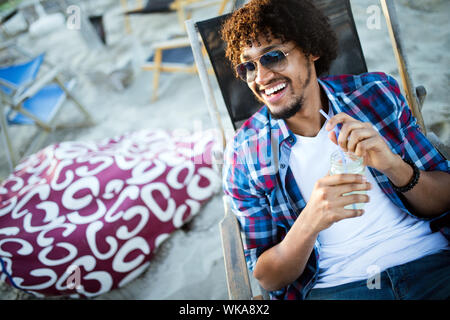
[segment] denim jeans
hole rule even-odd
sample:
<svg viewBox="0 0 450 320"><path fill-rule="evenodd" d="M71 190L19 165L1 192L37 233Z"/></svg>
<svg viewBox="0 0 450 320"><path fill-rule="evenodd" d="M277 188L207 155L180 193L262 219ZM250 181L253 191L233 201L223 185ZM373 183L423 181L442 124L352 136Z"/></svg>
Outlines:
<svg viewBox="0 0 450 320"><path fill-rule="evenodd" d="M312 289L308 294L306 300L423 300L421 299L441 300L450 298L450 250L445 250L435 254L429 255L405 264L389 268L380 273L379 282L375 286L372 280L363 280L341 285L333 287Z"/></svg>

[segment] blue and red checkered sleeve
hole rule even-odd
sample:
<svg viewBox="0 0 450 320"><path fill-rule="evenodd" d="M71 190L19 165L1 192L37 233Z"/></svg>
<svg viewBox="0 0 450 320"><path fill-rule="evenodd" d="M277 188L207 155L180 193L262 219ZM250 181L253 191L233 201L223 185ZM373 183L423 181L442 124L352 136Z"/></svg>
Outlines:
<svg viewBox="0 0 450 320"><path fill-rule="evenodd" d="M399 117L401 132L404 137L402 146L402 156L411 160L422 170L429 171L443 171L448 173L450 172L449 167L450 162L444 158L422 132L405 99L401 93L398 85L395 79L388 77L388 82L399 101L400 108ZM432 226L430 226L434 231L439 230L450 242L450 228L448 225L448 216L450 212L448 211L430 219Z"/></svg>
<svg viewBox="0 0 450 320"><path fill-rule="evenodd" d="M224 193L228 196L231 209L238 219L243 235L244 252L249 269L253 270L259 255L276 243L276 226L270 212L266 197L263 191L258 188L252 179L250 170L245 161L245 155L242 150L247 148L236 147L233 143L229 143L225 153L223 172L223 185Z"/></svg>
<svg viewBox="0 0 450 320"><path fill-rule="evenodd" d="M416 119L413 115L404 97L401 92L397 82L393 77L387 75L387 81L390 91L395 94L396 99L398 99L399 112L398 116L401 135L403 136L401 148L402 156L414 162L421 170L428 171L432 171L436 170L449 172L449 162L445 159L425 136L421 131Z"/></svg>

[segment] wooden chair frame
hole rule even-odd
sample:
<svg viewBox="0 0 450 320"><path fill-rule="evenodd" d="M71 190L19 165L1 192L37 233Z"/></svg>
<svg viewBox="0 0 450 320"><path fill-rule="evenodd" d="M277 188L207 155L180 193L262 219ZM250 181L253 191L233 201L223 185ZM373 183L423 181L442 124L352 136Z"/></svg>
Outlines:
<svg viewBox="0 0 450 320"><path fill-rule="evenodd" d="M154 61L145 63L142 67L142 70L147 71L153 71L152 100L154 103L158 98L159 81L161 72L181 72L191 74L197 73L197 68L195 63L188 65L180 63L166 63L162 61L163 51L176 48L190 47L190 43L188 37L185 36L156 43L153 47L154 57ZM200 8L215 5L221 5L218 11L218 15L222 14L229 3L236 0L175 0L172 5L174 9L176 9L179 22L184 26L184 21L188 19L192 11Z"/></svg>

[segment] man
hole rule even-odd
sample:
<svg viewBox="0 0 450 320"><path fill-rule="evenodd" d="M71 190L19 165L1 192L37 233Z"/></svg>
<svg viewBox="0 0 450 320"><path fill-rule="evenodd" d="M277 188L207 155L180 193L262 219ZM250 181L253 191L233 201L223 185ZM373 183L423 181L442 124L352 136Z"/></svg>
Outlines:
<svg viewBox="0 0 450 320"><path fill-rule="evenodd" d="M329 67L336 54L336 39L325 17L309 1L289 0L253 0L232 15L223 26L222 35L227 44L227 56L235 67L237 73L265 105L243 125L227 148L224 169L224 191L230 197L233 210L237 216L244 234L244 248L248 266L263 287L269 290L273 299L444 299L450 297L450 259L448 241L441 232L431 232L430 222L448 213L450 206L450 186L449 164L435 149L420 131L395 80L384 73L369 73L357 76L346 75L319 78ZM329 175L329 156L338 148L361 157L367 168L364 175L354 174ZM365 203L364 209L349 209L343 208L354 203ZM367 194L343 195L353 191L366 191ZM320 113L320 109L329 115L329 122ZM335 127L340 128L339 136L335 136Z"/></svg>

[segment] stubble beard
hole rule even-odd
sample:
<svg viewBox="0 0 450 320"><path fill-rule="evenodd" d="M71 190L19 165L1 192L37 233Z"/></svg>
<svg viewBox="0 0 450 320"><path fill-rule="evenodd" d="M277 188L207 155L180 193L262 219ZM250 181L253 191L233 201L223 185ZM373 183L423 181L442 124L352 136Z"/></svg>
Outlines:
<svg viewBox="0 0 450 320"><path fill-rule="evenodd" d="M294 99L289 105L285 106L278 111L273 111L268 107L269 112L274 119L280 119L285 120L290 118L302 109L304 102L305 98L303 93L299 96L294 96ZM307 63L307 76L305 80L301 89L303 92L309 84L311 80L311 63ZM292 83L291 80L287 82ZM299 76L300 80L301 82L301 78Z"/></svg>
<svg viewBox="0 0 450 320"><path fill-rule="evenodd" d="M282 108L278 112L274 111L272 111L269 106L268 108L269 112L274 119L280 119L285 120L290 118L296 114L296 113L302 109L304 102L304 96L302 95L297 97L296 97L294 101L289 105Z"/></svg>

